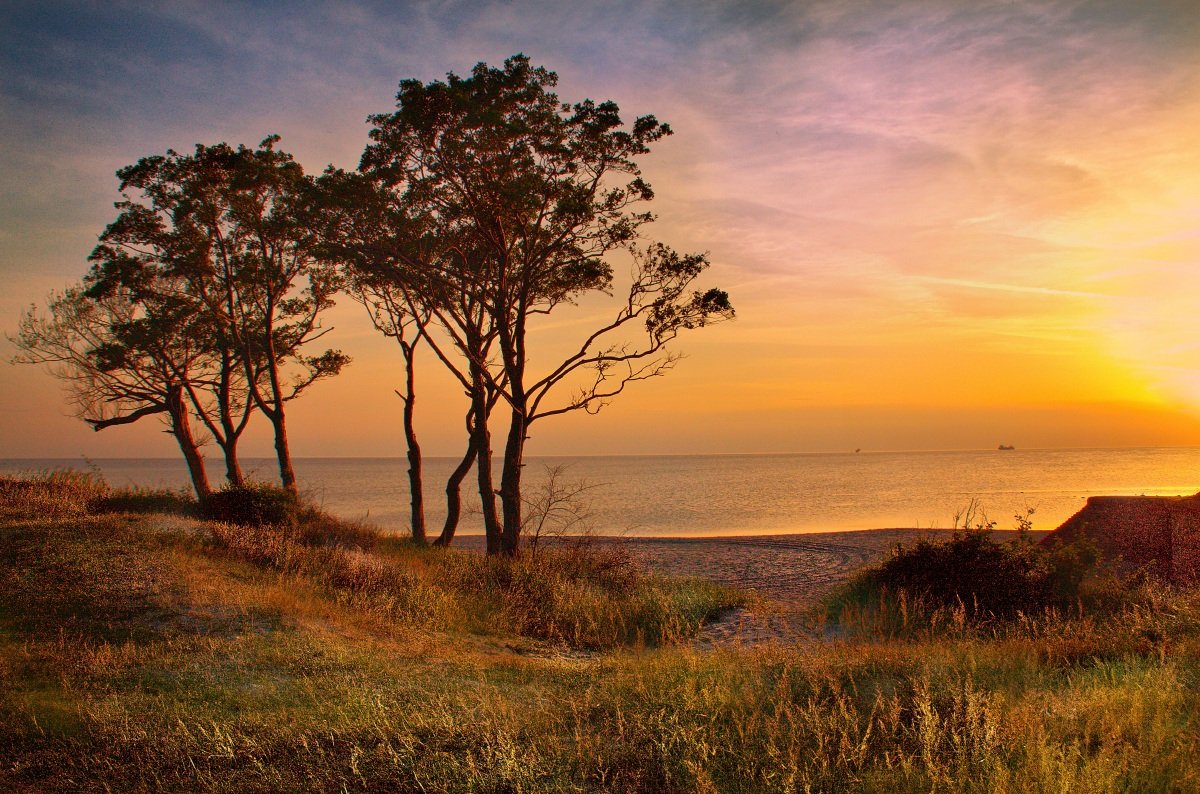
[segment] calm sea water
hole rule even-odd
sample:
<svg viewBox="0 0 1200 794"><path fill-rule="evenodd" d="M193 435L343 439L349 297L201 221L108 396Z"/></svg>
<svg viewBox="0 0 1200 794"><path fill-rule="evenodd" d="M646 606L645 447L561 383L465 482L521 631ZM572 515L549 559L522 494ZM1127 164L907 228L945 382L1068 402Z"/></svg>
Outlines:
<svg viewBox="0 0 1200 794"><path fill-rule="evenodd" d="M1156 448L1150 449L1043 450L767 455L566 457L528 459L527 476L531 492L545 481L547 467L560 467L562 481L591 485L585 496L591 530L602 533L656 536L761 534L900 527L945 527L974 498L1001 529L1011 527L1016 513L1035 507L1034 528L1052 529L1082 506L1087 496L1098 494L1188 494L1200 491L1200 448ZM405 530L409 524L406 464L402 459L307 458L295 461L302 488L336 515L369 520L392 530ZM112 485L185 486L188 479L181 459L23 460L0 460L0 472L8 473L62 467L85 470L94 465ZM444 482L456 460L435 457L426 461L427 517L436 532L444 516ZM247 459L246 469L267 481L274 475L270 459ZM478 513L465 515L461 532L480 533ZM219 464L209 460L214 482L220 481ZM469 475L463 495L469 499L473 480Z"/></svg>

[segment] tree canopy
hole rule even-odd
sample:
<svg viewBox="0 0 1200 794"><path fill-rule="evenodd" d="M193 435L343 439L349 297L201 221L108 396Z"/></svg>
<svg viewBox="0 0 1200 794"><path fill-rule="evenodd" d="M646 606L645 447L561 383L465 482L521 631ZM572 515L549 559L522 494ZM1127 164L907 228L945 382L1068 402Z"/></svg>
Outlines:
<svg viewBox="0 0 1200 794"><path fill-rule="evenodd" d="M370 117L374 127L359 169L389 193L410 234L395 241L400 267L390 275L417 295L469 365L474 365L510 408L500 493L503 510L501 549L512 554L519 548L522 519L521 477L528 427L540 418L576 410L596 411L632 382L664 374L678 359L664 348L680 331L734 316L727 294L719 289L693 290L691 284L709 264L704 254L678 254L663 243L643 241L639 231L655 217L642 207L654 197L635 160L672 130L653 116L640 116L626 129L613 101L562 103L553 91L558 76L518 54L498 68L479 63L466 78L450 73L445 81L400 83L395 112ZM575 353L541 372L530 372L527 336L532 320L590 293L610 293L615 287L613 257L621 253L633 264L628 290L611 321L583 337ZM499 361L483 353L455 307L464 295L479 302L488 338L494 337ZM641 325L642 339L631 339L626 330ZM549 399L569 388L571 394L553 405Z"/></svg>

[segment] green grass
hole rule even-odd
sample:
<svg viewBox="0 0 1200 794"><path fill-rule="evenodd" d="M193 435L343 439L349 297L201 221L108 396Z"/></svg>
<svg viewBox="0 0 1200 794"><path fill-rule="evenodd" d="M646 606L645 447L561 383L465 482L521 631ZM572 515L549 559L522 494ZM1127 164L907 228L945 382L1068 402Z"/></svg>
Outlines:
<svg viewBox="0 0 1200 794"><path fill-rule="evenodd" d="M657 579L588 547L508 563L381 539L373 551L319 540L320 532L238 530L179 515L72 512L37 517L12 507L0 523L0 789L18 791L431 791L435 792L716 791L965 791L969 792L1190 791L1200 786L1200 597L1155 588L1104 613L1046 612L999 623L932 619L920 604L907 604L911 632L867 616L798 646L696 650L685 642L703 617L737 597L700 583Z"/></svg>

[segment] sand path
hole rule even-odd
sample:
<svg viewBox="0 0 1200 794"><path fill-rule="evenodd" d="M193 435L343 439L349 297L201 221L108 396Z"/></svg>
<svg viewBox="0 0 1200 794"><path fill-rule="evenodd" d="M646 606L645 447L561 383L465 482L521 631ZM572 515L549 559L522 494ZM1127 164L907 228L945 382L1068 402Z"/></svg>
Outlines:
<svg viewBox="0 0 1200 794"><path fill-rule="evenodd" d="M753 590L762 600L747 608L736 609L705 626L694 642L697 647L708 648L724 645L754 645L773 642L788 643L813 639L813 631L804 619L804 612L823 596L857 572L886 558L898 544L910 545L921 539L944 540L951 534L945 529L893 529L782 535L687 538L630 537L620 540L644 568L669 575L703 577L724 585ZM482 550L482 538L464 538L466 547L476 546ZM1000 541L1013 534L1009 531L995 531L995 537Z"/></svg>
<svg viewBox="0 0 1200 794"><path fill-rule="evenodd" d="M673 575L700 576L720 583L752 590L762 598L761 603L733 611L705 626L693 644L706 649L722 645L756 645L766 643L791 643L812 639L814 634L803 613L819 599L859 571L886 558L898 544L910 545L921 539L944 540L950 536L948 530L892 529L768 536L700 538L631 538L626 541L638 560L649 569ZM1001 541L1015 533L997 530L995 537Z"/></svg>
<svg viewBox="0 0 1200 794"><path fill-rule="evenodd" d="M632 538L626 542L640 563L649 569L672 575L703 577L719 583L754 591L763 600L749 607L736 609L707 624L693 642L694 647L705 649L721 646L750 646L771 643L792 644L813 638L812 629L804 619L805 609L862 568L884 559L898 543L912 543L921 537L945 537L945 532L904 529L875 530L768 536L700 538Z"/></svg>

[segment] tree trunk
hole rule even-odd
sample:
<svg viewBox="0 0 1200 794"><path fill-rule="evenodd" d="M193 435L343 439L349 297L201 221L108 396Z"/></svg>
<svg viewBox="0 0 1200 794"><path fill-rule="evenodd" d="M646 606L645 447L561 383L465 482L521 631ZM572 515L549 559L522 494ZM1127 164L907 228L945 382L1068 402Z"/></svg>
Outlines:
<svg viewBox="0 0 1200 794"><path fill-rule="evenodd" d="M278 361L275 351L274 339L272 334L275 308L273 301L269 299L265 315L267 319L266 332L262 341L271 390L270 398L271 404L270 410L264 410L272 423L274 431L274 445L276 450L282 488L294 495L298 492L297 483L290 455L290 450L286 432L285 411L285 403ZM248 377L252 378L254 373L248 372ZM265 409L265 405L260 404L260 408ZM248 354L246 360L251 360Z"/></svg>
<svg viewBox="0 0 1200 794"><path fill-rule="evenodd" d="M411 532L413 541L424 546L427 541L423 496L422 456L415 429L415 389L414 350L413 346L402 342L401 346L405 362L406 376L405 394L401 396L404 403L403 422L409 465L408 473L411 502Z"/></svg>
<svg viewBox="0 0 1200 794"><path fill-rule="evenodd" d="M477 365L472 364L471 369L473 387L472 396L474 420L471 433L476 453L477 478L485 529L487 553L490 555L502 553L502 527L497 513L496 500L492 471L492 453L490 433L488 426L488 407L483 374Z"/></svg>
<svg viewBox="0 0 1200 794"><path fill-rule="evenodd" d="M210 497L212 492L201 453L192 433L188 413L187 404L183 396L182 387L173 387L168 396L168 411L171 418L171 431L176 439L187 464L192 483L198 499L203 504Z"/></svg>
<svg viewBox="0 0 1200 794"><path fill-rule="evenodd" d="M244 475L241 469L237 454L238 436L228 438L223 447L223 452L225 461L226 473L226 479L230 486L241 487L245 482Z"/></svg>
<svg viewBox="0 0 1200 794"><path fill-rule="evenodd" d="M500 493L503 512L503 522L502 553L512 557L519 553L522 516L521 487L521 478L523 467L523 449L527 434L527 425L524 412L519 404L514 404L504 455Z"/></svg>
<svg viewBox="0 0 1200 794"><path fill-rule="evenodd" d="M227 346L222 346L222 355L218 396L218 411L222 432L217 440L221 445L225 461L227 482L232 486L237 487L244 485L244 477L237 455L237 448L240 435L246 424L245 419L248 415L249 405L245 406L246 413L240 426L234 422L232 414L233 371L236 365L236 360Z"/></svg>
<svg viewBox="0 0 1200 794"><path fill-rule="evenodd" d="M486 428L479 433L476 454L477 474L485 528L487 554L491 555L502 553L502 529L496 508L496 493L493 486L490 434Z"/></svg>
<svg viewBox="0 0 1200 794"><path fill-rule="evenodd" d="M449 478L446 485L447 511L446 520L440 535L434 543L435 546L444 547L451 546L461 514L461 484L475 461L477 452L476 438L472 430L464 456Z"/></svg>
<svg viewBox="0 0 1200 794"><path fill-rule="evenodd" d="M274 429L274 443L280 472L281 486L293 495L298 492L297 481L292 464L286 431L285 418L282 404L277 404L277 407L270 418Z"/></svg>

